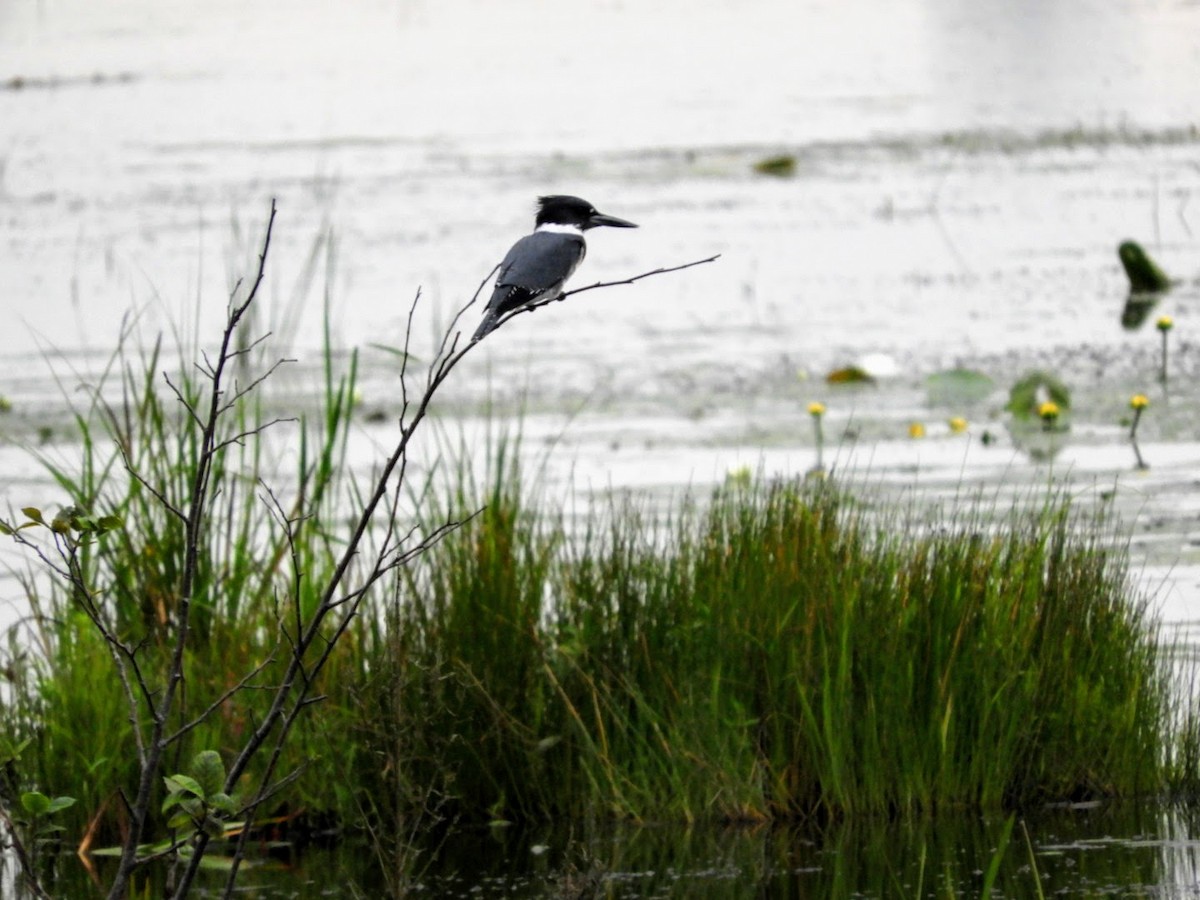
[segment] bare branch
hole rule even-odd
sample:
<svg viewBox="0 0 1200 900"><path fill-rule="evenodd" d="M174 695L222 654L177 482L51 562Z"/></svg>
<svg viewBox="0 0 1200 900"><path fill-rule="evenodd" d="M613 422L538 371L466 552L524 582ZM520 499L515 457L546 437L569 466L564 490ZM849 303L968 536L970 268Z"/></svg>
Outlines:
<svg viewBox="0 0 1200 900"><path fill-rule="evenodd" d="M498 263L482 280L469 301L461 307L452 320L444 335L438 356L445 354L447 340L452 334L455 343L461 334L456 327L459 320L478 300L480 296L492 278L501 267Z"/></svg>
<svg viewBox="0 0 1200 900"><path fill-rule="evenodd" d="M248 354L267 340L272 336L272 332L268 331L256 338L244 347L232 350L228 354L230 359L234 359ZM286 360L290 362L295 360Z"/></svg>
<svg viewBox="0 0 1200 900"><path fill-rule="evenodd" d="M194 423L199 427L203 427L204 423L195 409L189 401L185 398L180 390L171 380L169 374L164 372L163 378L181 405L186 409Z"/></svg>
<svg viewBox="0 0 1200 900"><path fill-rule="evenodd" d="M574 295L595 289L629 285L653 276L675 272L714 262L720 258L720 253L706 258L670 267L663 267L624 279L606 282L599 282L571 290L551 298L528 303L509 312L498 320L495 329L499 327L518 315L532 311L554 302L560 302Z"/></svg>
<svg viewBox="0 0 1200 900"><path fill-rule="evenodd" d="M233 444L241 444L245 438L263 433L270 428L278 424L298 421L295 417L276 418L249 429L240 432L215 444L212 452L218 452Z"/></svg>
<svg viewBox="0 0 1200 900"><path fill-rule="evenodd" d="M238 400L252 392L262 383L272 376L277 370L285 364L295 362L296 360L288 358L278 360L264 372L253 380L244 388L237 387L229 399L220 410L222 412L234 406ZM231 352L230 359L234 358L235 354Z"/></svg>
<svg viewBox="0 0 1200 900"><path fill-rule="evenodd" d="M154 497L162 507L181 521L186 521L186 515L169 501L165 494L153 485L136 470L125 446L118 444L126 472Z"/></svg>

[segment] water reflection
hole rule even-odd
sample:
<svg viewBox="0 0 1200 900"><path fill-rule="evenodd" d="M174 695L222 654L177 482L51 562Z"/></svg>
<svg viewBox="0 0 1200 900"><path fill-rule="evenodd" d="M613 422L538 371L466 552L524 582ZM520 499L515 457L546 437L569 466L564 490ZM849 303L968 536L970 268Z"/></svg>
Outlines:
<svg viewBox="0 0 1200 900"><path fill-rule="evenodd" d="M1120 321L1123 328L1130 331L1139 329L1145 322L1161 298L1161 293L1139 293L1131 292L1127 297L1121 312Z"/></svg>
<svg viewBox="0 0 1200 900"><path fill-rule="evenodd" d="M990 864L1000 856L993 890L1004 897L1075 896L1146 890L1162 897L1194 896L1200 844L1191 837L1198 824L1182 813L1154 808L1091 806L1050 810L1016 825L1003 855L998 854L1005 821L947 816L921 823L858 823L831 827L823 832L800 829L717 829L631 828L589 837L564 850L535 855L535 849L553 844L553 833L534 838L512 835L484 840L478 847L500 850L512 867L505 873L489 868L486 879L472 884L472 896L549 896L568 879L573 886L595 886L595 896L627 897L670 896L735 898L763 896L805 898L979 896ZM451 884L469 885L482 851L448 844L437 864L454 872L429 871L423 885L437 895Z"/></svg>
<svg viewBox="0 0 1200 900"><path fill-rule="evenodd" d="M912 823L859 822L818 829L754 827L747 828L609 827L476 830L425 836L403 862L400 876L385 880L374 857L361 845L308 851L294 858L278 857L246 871L242 894L256 897L341 898L384 895L388 885L404 885L415 895L437 897L696 897L733 898L770 896L787 898L980 897L989 868L996 862L993 894L1010 898L1148 894L1161 898L1194 897L1200 877L1200 825L1194 813L1154 806L1087 805L1043 811L1015 824L1004 847L1005 820L940 815L937 820ZM84 897L98 894L78 873L57 887L61 896ZM215 895L222 883L220 872L209 872L197 895ZM148 885L152 895L162 883Z"/></svg>

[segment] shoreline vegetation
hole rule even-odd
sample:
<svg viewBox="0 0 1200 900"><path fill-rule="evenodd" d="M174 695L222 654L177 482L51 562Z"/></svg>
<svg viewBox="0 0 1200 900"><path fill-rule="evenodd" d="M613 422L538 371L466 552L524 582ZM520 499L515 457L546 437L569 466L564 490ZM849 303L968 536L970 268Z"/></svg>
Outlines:
<svg viewBox="0 0 1200 900"><path fill-rule="evenodd" d="M32 449L63 495L61 512L28 508L3 523L56 578L24 577L30 615L7 635L0 726L0 803L41 878L52 877L56 842L90 851L119 847L131 884L147 855L189 870L211 842L231 841L237 861L257 827L303 808L344 833L367 833L385 866L416 828L556 821L772 823L913 819L953 812L1010 813L1058 802L1192 795L1200 778L1200 731L1147 600L1132 588L1123 538L1052 493L1008 513L971 500L940 518L872 504L861 489L826 478L738 478L704 498L683 498L665 518L628 498L573 511L546 505L522 478L518 438L494 438L486 449L488 473L477 483L464 456L418 484L405 476L407 442L458 349L445 343L412 399L419 416L401 420L396 477L366 482L345 464L354 424L355 359L340 373L327 346L323 409L293 425L276 418L257 389L278 365L256 337L232 342L233 316L221 354L168 366L159 340L142 349L127 334L105 377L77 407L78 458ZM56 832L40 830L21 814L22 796L75 799L52 810Z"/></svg>

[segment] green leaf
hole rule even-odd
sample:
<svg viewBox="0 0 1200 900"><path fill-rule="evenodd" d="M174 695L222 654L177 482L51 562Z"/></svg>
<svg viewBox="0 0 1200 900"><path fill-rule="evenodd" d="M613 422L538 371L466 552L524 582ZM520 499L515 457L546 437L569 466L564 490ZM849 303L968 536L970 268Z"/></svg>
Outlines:
<svg viewBox="0 0 1200 900"><path fill-rule="evenodd" d="M115 515L108 515L100 518L97 524L100 531L105 532L116 530L122 528L124 523L122 517Z"/></svg>
<svg viewBox="0 0 1200 900"><path fill-rule="evenodd" d="M0 520L0 534L7 535L12 535L16 533L16 530L4 522Z"/></svg>
<svg viewBox="0 0 1200 900"><path fill-rule="evenodd" d="M210 806L215 809L223 812L231 814L236 811L236 804L232 798L226 793L219 791L208 796L207 800Z"/></svg>
<svg viewBox="0 0 1200 900"><path fill-rule="evenodd" d="M33 738L27 738L15 747L4 751L0 755L0 765L16 760L20 757L21 754L31 742Z"/></svg>
<svg viewBox="0 0 1200 900"><path fill-rule="evenodd" d="M393 355L402 360L406 359L415 364L421 364L420 358L415 356L400 348L392 346L376 343L367 343L370 347Z"/></svg>
<svg viewBox="0 0 1200 900"><path fill-rule="evenodd" d="M982 897L989 897L992 893L992 887L995 882L1008 847L1015 820L1015 814L1011 814L1004 825L996 848L993 853L983 879Z"/></svg>
<svg viewBox="0 0 1200 900"><path fill-rule="evenodd" d="M190 794L200 798L204 798L204 792L200 784L193 777L180 773L170 776L164 777L164 781L169 792L176 794Z"/></svg>
<svg viewBox="0 0 1200 900"><path fill-rule="evenodd" d="M189 831L194 829L194 822L192 817L183 812L178 812L167 821L167 826L172 829Z"/></svg>
<svg viewBox="0 0 1200 900"><path fill-rule="evenodd" d="M224 827L222 823L211 815L204 819L202 826L204 831L212 838L222 838L224 835Z"/></svg>
<svg viewBox="0 0 1200 900"><path fill-rule="evenodd" d="M196 754L192 761L190 770L201 791L200 796L206 798L223 790L225 781L225 768L218 752L211 750L205 750Z"/></svg>
<svg viewBox="0 0 1200 900"><path fill-rule="evenodd" d="M30 814L34 816L39 816L45 814L49 809L51 801L49 797L37 791L32 791L22 794L21 801L23 808Z"/></svg>
<svg viewBox="0 0 1200 900"><path fill-rule="evenodd" d="M68 808L72 806L76 803L76 799L68 796L60 796L53 799L50 803L47 811L52 814Z"/></svg>
<svg viewBox="0 0 1200 900"><path fill-rule="evenodd" d="M994 380L980 371L960 367L937 372L927 377L925 381L931 405L954 407L981 402L989 397L995 388Z"/></svg>
<svg viewBox="0 0 1200 900"><path fill-rule="evenodd" d="M43 518L41 510L35 507L24 507L21 511L27 518L39 524L44 525L46 524Z"/></svg>
<svg viewBox="0 0 1200 900"><path fill-rule="evenodd" d="M1151 293L1164 291L1170 289L1171 281L1139 244L1133 241L1125 241L1118 248L1118 255L1130 282L1130 290L1134 293Z"/></svg>
<svg viewBox="0 0 1200 900"><path fill-rule="evenodd" d="M205 813L205 805L202 800L192 797L188 797L181 800L180 807L185 812L194 820L199 820Z"/></svg>

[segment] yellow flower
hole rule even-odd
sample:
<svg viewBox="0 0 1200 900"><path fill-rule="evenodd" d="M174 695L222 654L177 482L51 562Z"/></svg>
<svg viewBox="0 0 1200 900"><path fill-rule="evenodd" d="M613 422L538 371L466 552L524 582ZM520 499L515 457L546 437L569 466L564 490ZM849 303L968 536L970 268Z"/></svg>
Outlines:
<svg viewBox="0 0 1200 900"><path fill-rule="evenodd" d="M1058 405L1053 401L1045 401L1039 406L1038 411L1039 416L1044 420L1054 420L1059 416L1060 410Z"/></svg>
<svg viewBox="0 0 1200 900"><path fill-rule="evenodd" d="M1156 324L1157 329L1163 332L1167 332L1173 328L1173 317L1166 315L1158 317Z"/></svg>
<svg viewBox="0 0 1200 900"><path fill-rule="evenodd" d="M1132 409L1137 410L1145 409L1149 404L1149 400L1147 396L1139 393L1132 396L1129 402Z"/></svg>
<svg viewBox="0 0 1200 900"><path fill-rule="evenodd" d="M826 406L819 401L813 401L808 406L808 413L815 417L821 417L826 411Z"/></svg>
<svg viewBox="0 0 1200 900"><path fill-rule="evenodd" d="M948 422L949 427L952 433L956 434L960 434L966 431L968 424L967 420L963 417L957 416L949 419Z"/></svg>
<svg viewBox="0 0 1200 900"><path fill-rule="evenodd" d="M908 428L909 438L918 439L925 437L925 426L920 422L911 422Z"/></svg>

